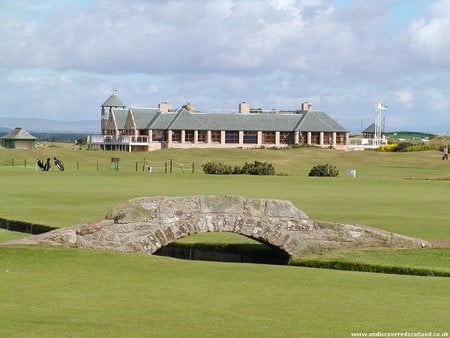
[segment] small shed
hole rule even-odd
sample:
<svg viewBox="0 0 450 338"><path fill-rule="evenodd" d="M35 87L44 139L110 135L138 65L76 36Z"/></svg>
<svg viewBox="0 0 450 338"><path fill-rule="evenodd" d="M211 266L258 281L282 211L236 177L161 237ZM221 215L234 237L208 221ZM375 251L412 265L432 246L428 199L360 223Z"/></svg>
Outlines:
<svg viewBox="0 0 450 338"><path fill-rule="evenodd" d="M2 147L6 148L15 149L34 149L37 138L32 135L22 128L15 128L14 130L10 131L7 135L0 137L1 141Z"/></svg>

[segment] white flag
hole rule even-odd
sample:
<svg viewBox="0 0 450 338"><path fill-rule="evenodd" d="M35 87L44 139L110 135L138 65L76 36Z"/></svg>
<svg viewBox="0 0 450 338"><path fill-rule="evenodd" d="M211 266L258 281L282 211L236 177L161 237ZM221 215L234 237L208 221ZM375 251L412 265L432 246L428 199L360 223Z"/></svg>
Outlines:
<svg viewBox="0 0 450 338"><path fill-rule="evenodd" d="M377 103L377 109L382 110L387 110L387 105L379 101Z"/></svg>

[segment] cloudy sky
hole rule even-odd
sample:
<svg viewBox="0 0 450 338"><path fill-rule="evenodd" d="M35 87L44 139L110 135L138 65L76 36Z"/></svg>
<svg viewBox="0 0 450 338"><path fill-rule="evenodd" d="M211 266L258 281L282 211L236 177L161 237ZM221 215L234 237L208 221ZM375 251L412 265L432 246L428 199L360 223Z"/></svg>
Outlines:
<svg viewBox="0 0 450 338"><path fill-rule="evenodd" d="M384 113L387 130L450 131L450 0L213 0L209 1L89 0L13 0L0 2L0 117L43 118L62 120L99 120L101 103L117 88L117 95L130 107L156 107L159 102L170 101L174 109L190 101L198 110L208 112L214 109L237 109L239 102L246 101L254 108L273 109L297 109L302 101L312 101L313 109L325 111L352 131L372 123L375 113L374 102L378 99L389 106Z"/></svg>

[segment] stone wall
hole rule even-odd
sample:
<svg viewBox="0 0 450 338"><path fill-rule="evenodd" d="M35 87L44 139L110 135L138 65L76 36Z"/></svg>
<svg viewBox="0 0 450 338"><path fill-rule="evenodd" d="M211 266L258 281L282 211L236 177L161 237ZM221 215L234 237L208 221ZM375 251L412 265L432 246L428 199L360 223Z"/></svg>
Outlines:
<svg viewBox="0 0 450 338"><path fill-rule="evenodd" d="M294 257L298 257L308 252L349 248L386 247L419 247L432 246L428 242L361 225L345 224L312 220L302 211L298 209L289 201L270 199L247 198L235 196L204 196L172 197L160 196L135 198L115 207L107 214L105 219L61 229L23 239L8 242L8 244L44 244L153 254L162 247L178 239L195 233L212 232L234 232L277 247Z"/></svg>

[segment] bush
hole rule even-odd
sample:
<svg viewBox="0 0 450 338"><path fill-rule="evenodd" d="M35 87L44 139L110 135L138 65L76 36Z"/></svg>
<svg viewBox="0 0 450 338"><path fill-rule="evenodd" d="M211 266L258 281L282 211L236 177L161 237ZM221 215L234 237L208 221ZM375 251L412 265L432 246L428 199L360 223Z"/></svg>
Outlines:
<svg viewBox="0 0 450 338"><path fill-rule="evenodd" d="M439 145L435 144L423 143L416 143L405 141L406 142L401 142L396 145L396 146L388 148L383 150L385 151L400 152L406 152L423 151L436 150L440 150Z"/></svg>
<svg viewBox="0 0 450 338"><path fill-rule="evenodd" d="M271 163L255 161L254 163L245 163L241 170L241 174L258 175L275 175L275 171L273 166Z"/></svg>
<svg viewBox="0 0 450 338"><path fill-rule="evenodd" d="M393 143L389 144L382 145L379 147L379 151L384 152L390 152L394 151L394 150L397 146L397 144L396 143Z"/></svg>
<svg viewBox="0 0 450 338"><path fill-rule="evenodd" d="M317 165L313 167L309 173L309 176L315 176L330 177L334 177L338 176L339 171L336 167L329 164L324 164L326 165L321 164L323 165Z"/></svg>
<svg viewBox="0 0 450 338"><path fill-rule="evenodd" d="M224 164L220 162L208 162L202 165L203 171L207 174L230 174L234 173L234 172L233 168L229 165Z"/></svg>
<svg viewBox="0 0 450 338"><path fill-rule="evenodd" d="M220 162L208 162L202 165L203 171L207 174L236 174L259 175L275 175L275 169L271 163L255 161L252 163L245 163L243 167L236 166L232 169L231 165L224 164Z"/></svg>

